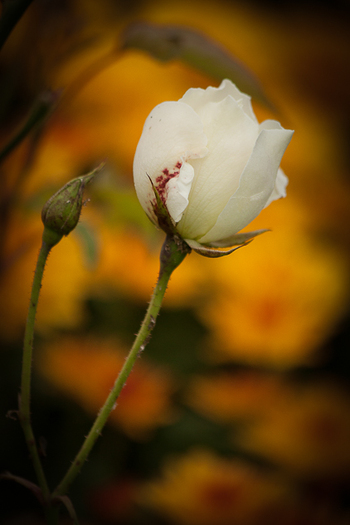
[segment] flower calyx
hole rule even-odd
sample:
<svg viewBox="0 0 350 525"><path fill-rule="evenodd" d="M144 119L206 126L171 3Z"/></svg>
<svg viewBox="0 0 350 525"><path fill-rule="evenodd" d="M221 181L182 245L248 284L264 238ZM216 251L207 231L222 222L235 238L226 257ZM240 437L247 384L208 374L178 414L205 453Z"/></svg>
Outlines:
<svg viewBox="0 0 350 525"><path fill-rule="evenodd" d="M168 210L152 180L149 177L155 197L155 203L152 204L153 210L158 222L159 227L169 236L174 238L181 239L181 243L186 243L191 251L192 250L201 255L210 258L217 258L229 255L238 249L247 245L257 236L270 230L266 229L256 230L251 232L237 233L222 241L217 241L207 245L202 244L192 239L183 239L177 230L176 226L173 221Z"/></svg>
<svg viewBox="0 0 350 525"><path fill-rule="evenodd" d="M222 242L218 241L209 245L205 245L193 240L185 239L185 242L197 253L204 256L211 258L217 258L229 255L238 249L242 247L246 246L257 236L270 230L266 229L263 229L250 232L240 233L233 235L228 239Z"/></svg>

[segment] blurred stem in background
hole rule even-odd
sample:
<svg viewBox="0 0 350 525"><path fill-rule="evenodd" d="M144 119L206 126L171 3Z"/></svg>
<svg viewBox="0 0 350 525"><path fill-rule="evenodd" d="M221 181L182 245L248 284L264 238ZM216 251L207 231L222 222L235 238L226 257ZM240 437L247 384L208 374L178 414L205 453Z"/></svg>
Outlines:
<svg viewBox="0 0 350 525"><path fill-rule="evenodd" d="M1 49L14 27L32 2L32 0L3 0L2 5L2 9L0 21L0 49Z"/></svg>
<svg viewBox="0 0 350 525"><path fill-rule="evenodd" d="M0 166L4 161L29 135L30 139L28 150L22 167L12 186L5 189L3 187L3 192L0 203L0 273L6 263L3 256L6 234L11 213L18 198L21 187L32 165L40 138L46 122L49 117L54 110L60 94L49 91L43 91L34 103L27 117L19 128L0 151Z"/></svg>
<svg viewBox="0 0 350 525"><path fill-rule="evenodd" d="M49 115L53 109L54 105L58 98L58 94L50 91L46 91L39 95L39 96L34 103L26 120L17 132L3 148L0 152L0 163L23 141L32 130L40 125Z"/></svg>

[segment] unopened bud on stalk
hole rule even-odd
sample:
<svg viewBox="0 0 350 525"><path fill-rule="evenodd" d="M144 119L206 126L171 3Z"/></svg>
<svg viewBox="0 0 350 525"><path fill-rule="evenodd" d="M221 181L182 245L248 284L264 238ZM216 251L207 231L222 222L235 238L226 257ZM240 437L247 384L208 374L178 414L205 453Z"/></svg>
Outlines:
<svg viewBox="0 0 350 525"><path fill-rule="evenodd" d="M48 245L53 246L59 242L63 236L67 236L76 226L79 220L83 203L83 194L85 187L102 168L103 165L100 166L88 174L74 179L68 182L49 199L43 207L41 216L44 226L43 239Z"/></svg>

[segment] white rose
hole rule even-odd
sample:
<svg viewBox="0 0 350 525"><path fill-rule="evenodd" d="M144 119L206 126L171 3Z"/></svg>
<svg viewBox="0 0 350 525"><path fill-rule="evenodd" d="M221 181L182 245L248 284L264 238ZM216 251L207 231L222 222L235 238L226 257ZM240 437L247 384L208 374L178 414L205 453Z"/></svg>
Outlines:
<svg viewBox="0 0 350 525"><path fill-rule="evenodd" d="M283 154L291 139L293 131L284 129L277 121L267 120L259 124L252 109L250 97L240 92L230 80L224 80L219 88L189 89L179 101L165 102L155 107L146 120L134 159L134 179L137 195L143 208L152 221L165 229L158 212L157 195L166 209L177 232L192 248L211 247L225 247L240 244L258 233L235 235L250 223L270 202L286 195L287 178L279 167Z"/></svg>

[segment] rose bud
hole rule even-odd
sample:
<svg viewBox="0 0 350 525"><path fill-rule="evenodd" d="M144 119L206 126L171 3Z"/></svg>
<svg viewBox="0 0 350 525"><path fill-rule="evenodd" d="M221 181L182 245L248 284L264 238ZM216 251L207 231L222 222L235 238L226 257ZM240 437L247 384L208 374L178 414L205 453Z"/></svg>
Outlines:
<svg viewBox="0 0 350 525"><path fill-rule="evenodd" d="M276 120L267 120L259 124L252 108L249 96L239 91L231 81L224 79L219 88L189 89L179 101L164 102L155 107L147 118L136 151L134 161L134 182L138 198L144 210L152 221L170 234L178 233L189 246L204 255L215 256L216 249L241 244L263 231L236 234L248 225L260 212L274 200L286 196L287 178L279 167L283 155L293 135L293 131L284 129ZM164 220L164 209L168 217L168 221ZM230 253L219 251L218 255Z"/></svg>
<svg viewBox="0 0 350 525"><path fill-rule="evenodd" d="M90 173L84 176L79 177L72 180L67 183L50 198L43 207L41 215L44 226L44 231L43 238L46 243L53 246L59 242L63 236L67 236L76 226L79 220L83 203L83 194L85 187L102 168L102 164Z"/></svg>

